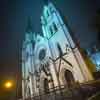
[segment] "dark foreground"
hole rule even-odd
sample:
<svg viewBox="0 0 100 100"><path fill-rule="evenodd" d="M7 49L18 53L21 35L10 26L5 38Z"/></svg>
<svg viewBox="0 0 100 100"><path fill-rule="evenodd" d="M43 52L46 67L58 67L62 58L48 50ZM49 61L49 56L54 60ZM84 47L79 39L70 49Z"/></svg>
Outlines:
<svg viewBox="0 0 100 100"><path fill-rule="evenodd" d="M24 100L100 100L100 80L96 80L98 81L92 81L87 83L81 84L76 84L72 87L69 88L69 89L64 86L56 87L55 88L50 90L49 92L45 93L40 93L42 94L37 96L31 97L30 97Z"/></svg>

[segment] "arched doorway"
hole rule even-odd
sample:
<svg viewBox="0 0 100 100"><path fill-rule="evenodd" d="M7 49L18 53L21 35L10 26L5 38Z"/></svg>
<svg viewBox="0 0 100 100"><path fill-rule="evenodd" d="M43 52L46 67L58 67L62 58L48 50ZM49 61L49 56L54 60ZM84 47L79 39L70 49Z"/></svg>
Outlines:
<svg viewBox="0 0 100 100"><path fill-rule="evenodd" d="M49 91L49 83L47 79L45 77L44 82L44 93L48 93Z"/></svg>
<svg viewBox="0 0 100 100"><path fill-rule="evenodd" d="M66 69L64 74L66 82L68 87L72 87L72 86L75 82L72 72L68 70L67 71Z"/></svg>

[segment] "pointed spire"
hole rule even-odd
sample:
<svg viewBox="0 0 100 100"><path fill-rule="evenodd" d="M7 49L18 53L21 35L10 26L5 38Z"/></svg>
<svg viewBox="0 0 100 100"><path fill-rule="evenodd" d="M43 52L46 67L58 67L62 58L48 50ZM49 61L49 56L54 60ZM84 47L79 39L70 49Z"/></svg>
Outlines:
<svg viewBox="0 0 100 100"><path fill-rule="evenodd" d="M32 31L32 24L31 17L28 17L27 25L26 29L26 33L27 31L28 33Z"/></svg>

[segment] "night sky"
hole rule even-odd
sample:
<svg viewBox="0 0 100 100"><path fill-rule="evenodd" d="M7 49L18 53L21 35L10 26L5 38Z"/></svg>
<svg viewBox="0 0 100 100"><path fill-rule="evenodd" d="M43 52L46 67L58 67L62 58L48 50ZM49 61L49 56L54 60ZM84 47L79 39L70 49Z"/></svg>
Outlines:
<svg viewBox="0 0 100 100"><path fill-rule="evenodd" d="M0 0L0 75L6 77L11 77L15 75L17 72L18 76L20 72L19 69L21 68L20 63L20 58L22 42L24 38L25 33L25 29L27 25L27 19L30 15L32 18L33 32L42 32L41 30L40 21L40 17L42 13L43 3L44 5L43 0ZM97 35L96 32L91 29L91 24L96 14L97 9L100 7L100 1L98 0L52 0L55 5L60 11L68 20L69 25L74 32L76 37L77 37L81 44L81 47L87 48L88 47L92 44L96 43L97 39Z"/></svg>

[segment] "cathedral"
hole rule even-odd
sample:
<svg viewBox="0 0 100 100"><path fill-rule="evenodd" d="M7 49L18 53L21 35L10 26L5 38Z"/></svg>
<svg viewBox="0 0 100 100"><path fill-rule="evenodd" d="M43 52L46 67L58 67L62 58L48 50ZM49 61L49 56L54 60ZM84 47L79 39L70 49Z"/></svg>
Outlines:
<svg viewBox="0 0 100 100"><path fill-rule="evenodd" d="M87 66L81 53L75 42L73 37L70 32L70 31L59 12L51 2L49 1L50 2L46 2L43 8L43 10L41 18L41 22L42 34L44 35L37 34L33 32L32 31L32 27L29 21L27 29L26 28L25 38L23 42L22 49L22 93L23 99L25 99L29 97L32 97L40 95L45 94L54 89L66 88L67 89L73 86L76 82L81 83L83 83L94 79L92 75L92 74Z"/></svg>

